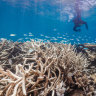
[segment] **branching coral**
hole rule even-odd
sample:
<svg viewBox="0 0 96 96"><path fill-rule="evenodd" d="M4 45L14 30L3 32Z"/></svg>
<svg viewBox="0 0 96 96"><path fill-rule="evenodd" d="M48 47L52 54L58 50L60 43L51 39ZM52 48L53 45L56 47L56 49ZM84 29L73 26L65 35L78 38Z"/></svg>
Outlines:
<svg viewBox="0 0 96 96"><path fill-rule="evenodd" d="M93 90L90 91L90 88L87 88L90 86L90 82L88 77L86 74L86 68L88 65L87 58L85 58L82 54L82 53L77 54L74 48L71 44L67 45L55 43L50 43L36 42L32 40L31 42L27 41L29 42L20 43L16 42L15 43L6 41L0 45L1 46L1 50L0 54L1 56L0 60L1 66L4 68L0 68L0 81L3 87L0 90L2 89L3 91L1 95L4 96L48 96L50 93L50 96L55 96L56 93L57 95L58 96L62 96L68 92L70 93L73 89L74 91L75 86L77 86L77 88L81 88L85 95L88 91L93 92ZM10 65L12 68L6 68L3 66L7 64ZM14 68L14 72L10 69ZM6 56L5 57L4 52L6 52ZM2 59L3 57L7 59ZM10 51L10 55L9 57L9 53Z"/></svg>

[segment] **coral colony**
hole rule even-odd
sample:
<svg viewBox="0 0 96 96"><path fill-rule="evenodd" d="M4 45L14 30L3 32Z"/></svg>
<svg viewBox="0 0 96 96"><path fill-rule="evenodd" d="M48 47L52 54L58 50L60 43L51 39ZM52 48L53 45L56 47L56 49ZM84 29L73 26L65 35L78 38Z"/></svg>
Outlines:
<svg viewBox="0 0 96 96"><path fill-rule="evenodd" d="M82 53L81 52L77 53L75 47L70 44L69 45L57 43L46 43L35 41L33 40L22 43L20 42L15 42L4 40L3 39L0 43L0 96L92 96L92 95L96 96L95 93L96 75L90 74L89 73L88 67L90 64L90 63L87 57Z"/></svg>

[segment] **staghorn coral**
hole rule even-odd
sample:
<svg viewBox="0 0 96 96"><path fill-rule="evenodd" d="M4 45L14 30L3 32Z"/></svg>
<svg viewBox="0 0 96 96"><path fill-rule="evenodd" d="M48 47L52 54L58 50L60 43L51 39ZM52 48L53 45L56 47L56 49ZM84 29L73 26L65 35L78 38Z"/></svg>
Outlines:
<svg viewBox="0 0 96 96"><path fill-rule="evenodd" d="M25 42L23 43L13 42L5 40L0 43L0 51L1 49L0 56L0 62L1 66L0 71L0 83L1 81L0 87L1 85L0 90L4 90L2 91L0 91L2 96L48 96L55 96L57 93L57 96L62 96L75 90L75 88L79 89L79 88L83 91L84 95L88 96L87 95L91 96L91 95L94 90L93 86L90 86L90 76L87 76L86 71L87 73L87 69L86 68L89 64L89 63L86 58L82 55L82 53L77 54L74 47L70 43L69 45L54 43L55 44L51 43L35 42L34 40ZM3 53L5 52L6 54ZM10 66L12 67L7 67ZM10 52L10 56L9 54Z"/></svg>

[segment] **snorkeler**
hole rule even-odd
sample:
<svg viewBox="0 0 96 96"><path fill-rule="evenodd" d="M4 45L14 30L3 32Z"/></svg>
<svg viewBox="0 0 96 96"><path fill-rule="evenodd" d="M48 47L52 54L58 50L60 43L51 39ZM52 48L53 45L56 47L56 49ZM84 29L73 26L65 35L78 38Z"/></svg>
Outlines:
<svg viewBox="0 0 96 96"><path fill-rule="evenodd" d="M76 16L73 20L74 24L74 26L73 30L77 32L82 30L79 28L84 24L87 30L88 30L88 27L87 22L83 21L81 18L81 12L79 8L79 0L77 0L75 4L75 9L76 13L75 17Z"/></svg>

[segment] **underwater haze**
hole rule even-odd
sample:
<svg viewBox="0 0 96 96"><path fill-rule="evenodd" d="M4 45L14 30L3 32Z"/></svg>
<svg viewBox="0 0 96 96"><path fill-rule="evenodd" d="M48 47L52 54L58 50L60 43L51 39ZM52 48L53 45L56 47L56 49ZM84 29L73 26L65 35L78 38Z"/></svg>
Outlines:
<svg viewBox="0 0 96 96"><path fill-rule="evenodd" d="M79 28L82 30L77 32L73 30L74 24L73 19L74 19L76 15L75 9L76 3L75 5L76 0L0 0L0 38L2 39L6 38L5 39L16 41L26 41L31 39L44 41L47 42L49 41L52 42L64 43L69 44L67 43L76 44L82 44L87 43L96 44L96 0L79 0L79 6L82 20L86 21L88 25L88 31L85 26L86 25L83 25Z"/></svg>

